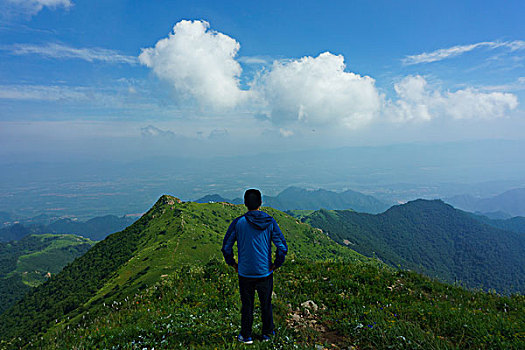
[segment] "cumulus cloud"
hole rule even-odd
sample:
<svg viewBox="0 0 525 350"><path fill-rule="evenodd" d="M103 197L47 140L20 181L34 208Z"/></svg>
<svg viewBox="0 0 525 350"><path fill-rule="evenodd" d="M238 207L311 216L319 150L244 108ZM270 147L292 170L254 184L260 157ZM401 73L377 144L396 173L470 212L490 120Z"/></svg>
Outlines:
<svg viewBox="0 0 525 350"><path fill-rule="evenodd" d="M476 49L484 47L490 49L494 49L504 47L509 49L512 51L523 49L525 49L525 41L519 40L514 41L500 42L482 42L465 45L458 45L447 48L440 49L430 52L425 52L420 54L407 56L402 60L405 65L410 65L434 62L458 56Z"/></svg>
<svg viewBox="0 0 525 350"><path fill-rule="evenodd" d="M431 88L424 77L418 75L406 77L394 86L398 99L394 101L387 101L385 108L385 114L395 121L402 122L415 120L420 121L427 121L440 116L445 116L457 119L487 119L503 117L508 111L516 108L518 104L517 98L514 94L498 92L484 93L472 88L463 89L453 92L449 91L443 92L436 88Z"/></svg>
<svg viewBox="0 0 525 350"><path fill-rule="evenodd" d="M361 127L376 119L403 122L414 120L428 121L441 116L455 119L470 118L497 118L516 108L518 102L516 96L510 93L483 91L471 88L454 91L445 91L430 86L422 76L408 76L394 86L396 97L387 100L377 89L373 78L348 71L343 56L325 52L316 57L308 56L297 59L275 60L270 65L268 58L263 56L237 57L240 46L236 40L224 34L211 30L207 21L185 21L177 22L168 37L158 41L154 47L143 49L139 57L139 62L152 69L158 77L171 83L179 95L190 98L200 105L212 109L231 109L241 105L246 108L261 122L268 124L283 137L289 137L302 128L333 128L346 127L352 129ZM525 48L525 42L519 40L506 42L485 42L448 48L406 57L405 64L413 64L437 61L462 54L480 47L493 48L504 47L512 51ZM240 63L260 65L253 81L249 82L247 91L240 88L242 69ZM213 131L209 136L216 137Z"/></svg>
<svg viewBox="0 0 525 350"><path fill-rule="evenodd" d="M49 8L53 10L60 7L67 9L74 5L71 0L5 0L4 7L5 5L5 11L10 15L22 15L31 16L35 15L39 12L45 7Z"/></svg>
<svg viewBox="0 0 525 350"><path fill-rule="evenodd" d="M190 21L184 20L177 23L168 37L160 40L151 48L143 49L139 57L140 62L150 68L159 78L169 81L178 93L184 96L193 98L200 104L206 107L229 108L235 107L242 99L245 92L240 89L239 78L242 72L241 66L235 59L240 46L236 40L224 34L209 29L209 23L204 21Z"/></svg>
<svg viewBox="0 0 525 350"><path fill-rule="evenodd" d="M172 138L176 136L174 132L169 130L163 130L152 125L149 125L145 127L140 128L142 137L149 138Z"/></svg>
<svg viewBox="0 0 525 350"><path fill-rule="evenodd" d="M78 48L56 43L48 43L44 45L24 44L17 44L1 48L7 51L14 55L29 55L34 54L50 58L65 59L81 59L89 62L100 61L110 63L116 63L137 64L137 57L122 55L113 50L101 48Z"/></svg>
<svg viewBox="0 0 525 350"><path fill-rule="evenodd" d="M313 125L344 125L351 128L358 127L367 123L378 113L381 105L381 98L375 86L375 82L372 78L345 71L346 66L342 55L335 55L325 52L316 57L305 57L295 60L275 61L270 69L260 76L254 87L268 106L272 122L279 124L294 122Z"/></svg>

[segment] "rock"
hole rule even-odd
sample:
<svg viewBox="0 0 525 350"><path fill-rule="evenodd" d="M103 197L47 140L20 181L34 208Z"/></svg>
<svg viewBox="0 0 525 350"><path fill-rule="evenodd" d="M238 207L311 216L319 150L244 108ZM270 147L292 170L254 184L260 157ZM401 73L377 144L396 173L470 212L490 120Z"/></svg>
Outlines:
<svg viewBox="0 0 525 350"><path fill-rule="evenodd" d="M296 314L292 314L292 320L298 322L302 319L301 318L300 316Z"/></svg>
<svg viewBox="0 0 525 350"><path fill-rule="evenodd" d="M311 300L309 300L305 302L300 305L304 308L305 308L309 309L315 312L318 310L318 306Z"/></svg>

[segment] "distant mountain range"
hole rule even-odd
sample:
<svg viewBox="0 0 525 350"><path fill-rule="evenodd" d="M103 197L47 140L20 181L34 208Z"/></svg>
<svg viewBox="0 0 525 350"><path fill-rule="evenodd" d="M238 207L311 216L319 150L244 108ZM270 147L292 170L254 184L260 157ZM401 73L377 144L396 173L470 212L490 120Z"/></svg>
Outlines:
<svg viewBox="0 0 525 350"><path fill-rule="evenodd" d="M107 216L96 217L86 221L78 221L70 219L62 219L56 220L47 225L45 224L16 224L0 228L0 242L14 241L19 240L24 237L31 234L44 234L48 233L65 234L76 234L90 239L96 241L104 239L109 234L120 231L134 222L137 218L128 216L119 217L112 215L105 215Z"/></svg>
<svg viewBox="0 0 525 350"><path fill-rule="evenodd" d="M473 214L469 213L475 220L482 222L491 226L497 228L508 231L525 234L525 217L519 216L506 219L493 219L488 217L484 215Z"/></svg>
<svg viewBox="0 0 525 350"><path fill-rule="evenodd" d="M337 242L344 244L358 252L370 257L374 256L391 265L412 269L449 282L459 281L469 287L493 288L501 292L525 292L525 235L496 228L491 225L501 224L505 228L504 223L491 221L490 225L483 223L481 219L457 209L439 200L416 200L403 205L394 206L382 214L372 215L346 210L339 211L319 210L303 217L302 221L321 229Z"/></svg>
<svg viewBox="0 0 525 350"><path fill-rule="evenodd" d="M66 265L86 252L95 242L80 236L60 234L56 235L49 234L27 235L19 241L4 243L0 243L0 314L20 299L33 287L40 285L62 269Z"/></svg>
<svg viewBox="0 0 525 350"><path fill-rule="evenodd" d="M8 222L12 220L10 213L6 212L0 211L0 227L2 227L5 222Z"/></svg>
<svg viewBox="0 0 525 350"><path fill-rule="evenodd" d="M525 216L525 188L519 188L517 189L513 189L496 196L485 198L479 198L469 195L460 195L444 199L444 201L459 209L472 212L478 212L485 215L484 213L497 213L506 213L510 216ZM500 216L499 218L505 218Z"/></svg>
<svg viewBox="0 0 525 350"><path fill-rule="evenodd" d="M289 187L281 192L275 197L263 195L263 206L270 207L285 211L288 210L317 210L322 208L327 209L351 209L358 212L375 213L379 213L384 211L389 208L389 205L379 200L372 196L349 190L339 193L322 189L314 190L309 190L296 187ZM217 194L205 196L197 200L198 203L219 202L229 202L235 204L242 204L244 200L237 198L232 200L224 198Z"/></svg>

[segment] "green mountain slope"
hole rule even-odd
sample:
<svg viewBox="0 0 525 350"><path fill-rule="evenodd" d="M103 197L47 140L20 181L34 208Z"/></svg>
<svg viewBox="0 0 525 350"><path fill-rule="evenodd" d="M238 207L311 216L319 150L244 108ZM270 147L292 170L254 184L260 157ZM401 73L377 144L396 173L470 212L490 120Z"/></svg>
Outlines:
<svg viewBox="0 0 525 350"><path fill-rule="evenodd" d="M0 228L0 242L18 241L24 237L33 234L44 233L48 233L50 232L45 230L45 225L25 225L18 223L16 224L10 225Z"/></svg>
<svg viewBox="0 0 525 350"><path fill-rule="evenodd" d="M22 297L32 287L39 285L47 280L52 275L57 273L66 265L86 252L95 243L88 239L73 235L39 234L41 235L29 235L18 241L7 243L0 243L0 314Z"/></svg>
<svg viewBox="0 0 525 350"><path fill-rule="evenodd" d="M525 235L504 231L484 224L472 218L470 214L460 211L440 201L417 200L403 205L395 206L384 213L376 215L365 214L348 211L334 211L320 210L309 215L303 220L321 229L337 241L367 256L376 256L388 264L411 269L452 282L457 280L469 287L494 288L501 292L525 292Z"/></svg>
<svg viewBox="0 0 525 350"><path fill-rule="evenodd" d="M317 262L301 260L289 260L275 274L274 316L277 333L272 343L262 343L259 338L261 330L260 317L256 315L254 325L255 344L250 348L260 349L523 349L525 320L523 315L525 296L504 297L480 292L473 292L434 281L413 272L397 271L368 263L352 262ZM94 318L84 320L77 326L69 328L65 326L57 327L32 344L33 348L50 349L246 349L245 345L237 344L234 338L240 327L240 306L236 273L221 261L213 260L204 266L182 266L163 278L161 282L122 302L109 304Z"/></svg>
<svg viewBox="0 0 525 350"><path fill-rule="evenodd" d="M0 316L0 340L19 338L24 342L39 333L66 324L75 324L88 314L95 315L105 304L129 298L156 283L164 276L178 270L181 264L203 265L213 258L223 258L220 249L223 237L230 222L245 211L244 206L236 206L226 203L200 204L191 202L183 203L176 198L166 195L161 197L151 209L136 222L121 232L113 234L97 244L84 255L65 267L63 271L29 293L20 302ZM289 243L290 257L299 256L306 259L338 259L368 261L365 257L337 244L321 232L279 211L269 208L263 208L276 219Z"/></svg>

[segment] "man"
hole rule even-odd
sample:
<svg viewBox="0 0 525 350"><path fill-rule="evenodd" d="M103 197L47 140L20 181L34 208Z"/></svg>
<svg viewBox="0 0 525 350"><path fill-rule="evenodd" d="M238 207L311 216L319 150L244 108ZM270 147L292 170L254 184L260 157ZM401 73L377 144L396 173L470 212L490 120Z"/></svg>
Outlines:
<svg viewBox="0 0 525 350"><path fill-rule="evenodd" d="M241 342L247 344L253 343L252 336L254 297L256 290L260 301L262 317L262 341L268 341L275 334L274 329L271 299L273 288L273 271L283 264L288 250L286 241L276 221L268 214L260 210L262 203L262 197L261 192L255 189L248 189L244 195L244 203L248 210L245 214L235 219L230 225L224 238L222 250L226 263L235 268L239 276L239 286L242 306L241 311L241 331L237 338ZM237 240L238 264L234 261L233 246ZM272 241L277 249L275 262L272 263Z"/></svg>

